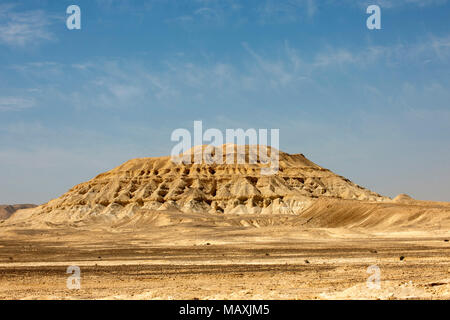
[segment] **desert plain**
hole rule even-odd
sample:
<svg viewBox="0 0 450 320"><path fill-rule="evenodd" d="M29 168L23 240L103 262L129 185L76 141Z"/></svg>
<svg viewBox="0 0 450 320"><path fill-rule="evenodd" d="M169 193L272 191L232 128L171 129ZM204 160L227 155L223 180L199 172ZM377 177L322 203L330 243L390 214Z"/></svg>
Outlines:
<svg viewBox="0 0 450 320"><path fill-rule="evenodd" d="M372 192L311 162L302 155L291 155L280 152L280 172L272 176L261 176L258 170L263 164L239 165L174 164L167 158L134 159L73 188L59 198L37 207L18 211L0 223L0 299L450 299L450 203L419 201L404 195L391 199ZM67 288L68 266L80 267L80 290Z"/></svg>

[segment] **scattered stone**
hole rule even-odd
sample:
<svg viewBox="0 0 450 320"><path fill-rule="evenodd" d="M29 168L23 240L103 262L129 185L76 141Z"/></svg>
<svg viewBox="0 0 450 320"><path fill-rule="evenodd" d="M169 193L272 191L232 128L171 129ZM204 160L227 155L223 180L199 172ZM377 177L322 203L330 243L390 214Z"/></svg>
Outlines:
<svg viewBox="0 0 450 320"><path fill-rule="evenodd" d="M305 263L308 264L310 263L308 260L304 260Z"/></svg>
<svg viewBox="0 0 450 320"><path fill-rule="evenodd" d="M400 261L402 261L406 258L404 256L400 256L399 260L400 258Z"/></svg>
<svg viewBox="0 0 450 320"><path fill-rule="evenodd" d="M432 287L445 285L448 283L442 282L434 282L436 283L431 283L426 286Z"/></svg>

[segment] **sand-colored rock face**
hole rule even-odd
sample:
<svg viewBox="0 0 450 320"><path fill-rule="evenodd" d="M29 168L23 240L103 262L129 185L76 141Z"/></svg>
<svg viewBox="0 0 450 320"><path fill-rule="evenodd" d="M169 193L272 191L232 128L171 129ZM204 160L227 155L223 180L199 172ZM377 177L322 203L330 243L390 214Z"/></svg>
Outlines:
<svg viewBox="0 0 450 320"><path fill-rule="evenodd" d="M0 220L6 220L16 212L19 210L32 208L36 207L36 205L30 204L17 204L13 205L0 205Z"/></svg>
<svg viewBox="0 0 450 320"><path fill-rule="evenodd" d="M165 210L188 213L259 214L297 214L308 208L317 198L328 197L379 202L388 199L361 187L342 177L313 163L300 154L291 155L280 151L279 156L279 172L273 175L261 175L261 169L266 165L259 162L255 164L211 164L177 164L169 157L134 159L87 182L77 185L61 197L33 210L33 214L45 214L46 220L54 222L76 221L94 217L103 218L121 218L131 216L140 209ZM248 160L248 147L245 154Z"/></svg>

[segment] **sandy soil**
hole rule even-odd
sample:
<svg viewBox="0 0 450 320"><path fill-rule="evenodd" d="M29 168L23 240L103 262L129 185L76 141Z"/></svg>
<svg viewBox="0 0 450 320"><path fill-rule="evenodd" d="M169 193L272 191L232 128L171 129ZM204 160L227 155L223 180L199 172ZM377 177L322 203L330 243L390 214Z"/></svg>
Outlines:
<svg viewBox="0 0 450 320"><path fill-rule="evenodd" d="M154 226L140 229L109 229L57 228L40 230L0 228L0 299L290 299L450 299L450 241L450 232L438 230L432 232L412 231L389 233L339 229L303 228L296 226L269 226L257 228L249 226L213 226L193 223L189 225ZM81 267L81 290L69 290L66 286L66 267L73 265ZM380 288L369 288L366 282L371 275L366 269L374 264L380 268Z"/></svg>

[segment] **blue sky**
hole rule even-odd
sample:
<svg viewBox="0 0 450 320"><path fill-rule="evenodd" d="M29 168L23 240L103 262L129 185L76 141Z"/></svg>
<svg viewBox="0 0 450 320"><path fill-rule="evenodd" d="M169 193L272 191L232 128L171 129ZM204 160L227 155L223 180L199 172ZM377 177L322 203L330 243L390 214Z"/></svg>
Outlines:
<svg viewBox="0 0 450 320"><path fill-rule="evenodd" d="M303 153L313 161L379 193L390 196L405 192L419 199L450 201L450 0L389 0L377 1L323 0L261 0L257 1L213 0L169 1L165 0L15 1L2 0L0 4L0 203L45 202L63 193L73 186L114 167L131 158L168 155L174 145L169 136L175 128L192 129L194 120L203 120L204 128L280 128L280 149L290 153ZM83 29L69 31L66 27L66 8L73 3L81 7ZM382 30L368 30L366 9L369 4L379 4L382 11Z"/></svg>

